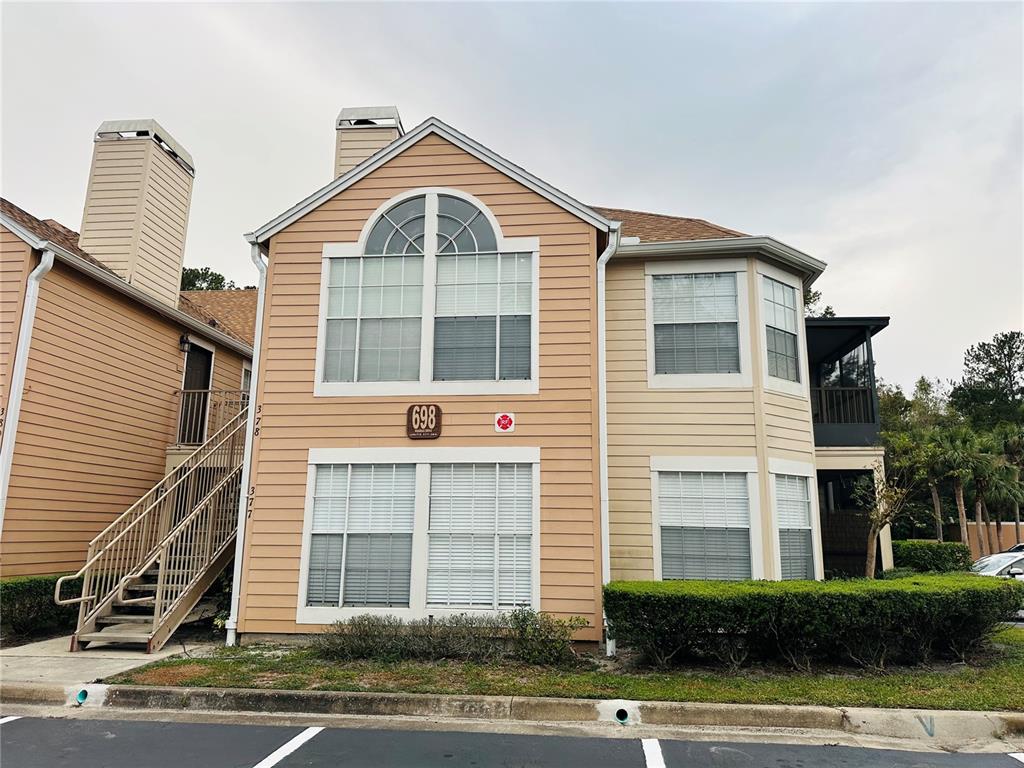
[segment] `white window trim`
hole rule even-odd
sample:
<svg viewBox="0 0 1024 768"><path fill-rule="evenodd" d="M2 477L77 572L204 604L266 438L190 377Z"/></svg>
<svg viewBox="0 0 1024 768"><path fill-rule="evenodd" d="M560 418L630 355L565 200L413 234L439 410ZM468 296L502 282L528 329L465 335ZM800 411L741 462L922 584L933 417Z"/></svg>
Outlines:
<svg viewBox="0 0 1024 768"><path fill-rule="evenodd" d="M308 450L307 483L304 510L296 624L327 624L365 614L396 616L408 620L459 614L492 615L499 611L492 609L428 606L426 589L427 573L430 476L429 465L437 463L530 463L533 467L533 512L531 524L531 608L540 611L540 447L507 447L431 448L398 447L394 448L316 448ZM316 467L320 464L348 464L352 463L412 463L416 465L416 483L411 568L410 607L327 607L306 605Z"/></svg>
<svg viewBox="0 0 1024 768"><path fill-rule="evenodd" d="M440 187L423 187L406 191L381 204L365 223L357 241L353 243L327 242L323 244L313 393L315 397L360 396L454 395L526 395L539 393L540 238L536 237L505 238L497 220L487 206L475 197L455 189ZM423 299L421 305L421 334L420 377L418 381L377 382L323 382L323 374L329 265L332 258L354 258L363 256L364 244L373 226L385 211L409 198L426 195L426 219L429 227L424 237L437 237L432 224L436 221L437 194L459 198L479 209L487 219L495 233L498 251L502 253L530 253L532 270L531 323L531 379L522 380L433 381L433 355L436 254L424 253L423 284Z"/></svg>
<svg viewBox="0 0 1024 768"><path fill-rule="evenodd" d="M816 472L814 464L770 457L768 461L769 477L769 491L772 507L775 532L774 536L775 544L774 549L775 571L777 579L781 580L782 575L781 556L781 546L778 504L776 486L776 475L792 475L807 478L810 503L810 517L812 537L812 550L814 579L824 580L823 553L821 535L821 523L816 478Z"/></svg>
<svg viewBox="0 0 1024 768"><path fill-rule="evenodd" d="M745 457L713 456L700 457L684 456L652 456L650 477L651 487L652 531L654 574L656 580L663 580L661 546L658 472L734 472L746 474L750 520L749 526L751 567L751 580L765 579L762 526L760 507L760 489L757 470L757 460L755 456Z"/></svg>
<svg viewBox="0 0 1024 768"><path fill-rule="evenodd" d="M747 284L746 260L741 258L659 261L645 262L645 306L647 373L648 387L654 389L668 388L677 389L735 387L747 388L752 387L749 295ZM732 272L736 274L738 335L740 372L720 374L655 374L653 290L653 279L654 275L714 273Z"/></svg>
<svg viewBox="0 0 1024 768"><path fill-rule="evenodd" d="M763 365L763 385L766 389L809 399L810 395L806 335L803 301L803 284L800 277L758 260L756 268L757 272L756 288L758 328ZM760 276L769 277L794 288L796 292L797 336L797 353L800 381L794 382L772 376L768 373L767 344L767 330L763 311L764 295L763 281Z"/></svg>
<svg viewBox="0 0 1024 768"><path fill-rule="evenodd" d="M240 389L248 394L248 390L245 385L245 377L247 371L250 376L250 381L251 383L252 370L252 366L251 362L247 360L242 360L242 371L240 381Z"/></svg>

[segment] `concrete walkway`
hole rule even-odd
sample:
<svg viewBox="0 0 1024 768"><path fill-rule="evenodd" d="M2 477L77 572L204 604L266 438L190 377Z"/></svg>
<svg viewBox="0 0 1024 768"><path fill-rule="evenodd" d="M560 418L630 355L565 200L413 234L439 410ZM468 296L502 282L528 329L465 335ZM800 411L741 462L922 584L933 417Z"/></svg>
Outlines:
<svg viewBox="0 0 1024 768"><path fill-rule="evenodd" d="M0 683L30 683L56 685L67 688L83 685L157 661L184 653L180 642L170 643L157 653L147 654L137 649L105 644L74 653L69 652L70 635L0 650ZM211 644L185 643L188 653L203 653Z"/></svg>

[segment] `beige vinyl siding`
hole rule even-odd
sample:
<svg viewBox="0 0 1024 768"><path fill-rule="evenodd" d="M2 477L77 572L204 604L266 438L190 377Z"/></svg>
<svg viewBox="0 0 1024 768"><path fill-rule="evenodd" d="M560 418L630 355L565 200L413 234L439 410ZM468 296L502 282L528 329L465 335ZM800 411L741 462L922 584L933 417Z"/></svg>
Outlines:
<svg viewBox="0 0 1024 768"><path fill-rule="evenodd" d="M137 226L141 214L142 202L141 190L143 186L150 140L97 142L94 145L92 168L86 198L81 229L80 247L87 252L94 254L124 279L129 279L133 265Z"/></svg>
<svg viewBox="0 0 1024 768"><path fill-rule="evenodd" d="M254 466L254 510L248 524L240 631L252 633L314 632L317 626L296 624L300 551L309 448L408 446L405 434L406 407L414 402L437 402L443 409L443 436L430 446L541 446L541 609L561 615L583 615L593 627L581 636L596 640L600 634L600 557L597 461L595 229L437 136L426 138L272 238L258 399L262 412ZM494 212L506 237L540 237L540 392L535 396L312 397L323 242L354 242L375 208L402 191L423 186L449 186L477 196ZM498 410L515 411L518 421L514 435L495 435L491 420Z"/></svg>
<svg viewBox="0 0 1024 768"><path fill-rule="evenodd" d="M192 177L150 138L97 141L94 145L94 155L83 217L80 246L132 284L172 306L177 304L192 184Z"/></svg>
<svg viewBox="0 0 1024 768"><path fill-rule="evenodd" d="M335 174L336 178L347 172L366 159L398 138L398 130L394 127L366 128L361 127L338 130L336 137L336 153Z"/></svg>
<svg viewBox="0 0 1024 768"><path fill-rule="evenodd" d="M656 455L715 455L754 456L756 449L754 390L734 388L673 390L648 388L647 370L645 272L643 260L611 260L606 273L607 297L606 314L608 390L609 518L611 568L613 579L649 579L654 577L651 504L650 457Z"/></svg>
<svg viewBox="0 0 1024 768"><path fill-rule="evenodd" d="M3 435L10 395L10 384L21 321L27 277L38 261L32 258L30 247L22 240L5 228L0 226L0 440Z"/></svg>
<svg viewBox="0 0 1024 768"><path fill-rule="evenodd" d="M809 401L805 398L771 392L762 385L764 353L756 291L756 262L748 257L746 265L751 347L751 387L738 388L676 389L648 387L647 350L646 281L644 260L613 259L607 268L607 320L609 538L612 579L654 579L653 531L650 460L652 456L749 457L757 458L763 535L762 555L767 578L774 575L774 503L769 493L768 462L771 458L814 463L814 450Z"/></svg>
<svg viewBox="0 0 1024 768"><path fill-rule="evenodd" d="M813 427L809 401L804 398L778 393L766 390L764 394L764 406L767 443L772 455L781 458L802 462L813 463L814 459Z"/></svg>
<svg viewBox="0 0 1024 768"><path fill-rule="evenodd" d="M181 385L184 358L179 346L181 328L58 261L42 282L34 326L4 522L0 571L3 576L55 573L77 570L83 563L89 541L163 477L166 446L175 439L178 405L174 393ZM242 363L236 353L217 349L214 378L237 388Z"/></svg>

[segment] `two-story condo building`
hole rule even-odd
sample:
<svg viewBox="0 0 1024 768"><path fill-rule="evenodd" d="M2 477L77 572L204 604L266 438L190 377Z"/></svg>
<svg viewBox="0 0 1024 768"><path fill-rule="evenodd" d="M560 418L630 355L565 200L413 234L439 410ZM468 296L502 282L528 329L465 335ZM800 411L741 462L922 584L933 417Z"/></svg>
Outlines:
<svg viewBox="0 0 1024 768"><path fill-rule="evenodd" d="M770 237L750 236L699 220L587 206L433 117L406 134L395 108L343 109L338 119L333 181L247 236L261 274L246 439L240 476L225 477L186 520L215 528L218 547L235 535L234 588L228 641L316 632L336 620L371 612L411 618L525 607L588 620L579 640L602 640L602 585L612 579L821 579L828 571L862 571L867 529L848 506L850 480L881 465L870 339L886 318L804 320L803 293L824 270L824 263ZM172 568L188 561L192 533L175 548L153 549L112 588L89 595L81 631L95 629L97 617L120 607L149 567ZM228 496L245 488L227 523ZM150 648L164 641L167 629L146 638ZM884 536L881 562L892 563Z"/></svg>

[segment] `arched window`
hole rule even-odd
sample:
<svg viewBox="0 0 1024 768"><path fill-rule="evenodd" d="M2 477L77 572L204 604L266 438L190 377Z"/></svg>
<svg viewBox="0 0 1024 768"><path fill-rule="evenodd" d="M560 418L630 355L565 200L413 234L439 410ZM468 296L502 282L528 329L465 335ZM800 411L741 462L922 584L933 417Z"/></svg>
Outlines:
<svg viewBox="0 0 1024 768"><path fill-rule="evenodd" d="M323 337L322 382L471 382L530 381L532 374L532 359L534 272L533 253L501 248L504 241L487 213L461 195L430 191L404 199L386 208L370 226L361 249L330 260L327 271L326 319ZM428 297L433 297L433 317L421 317Z"/></svg>

